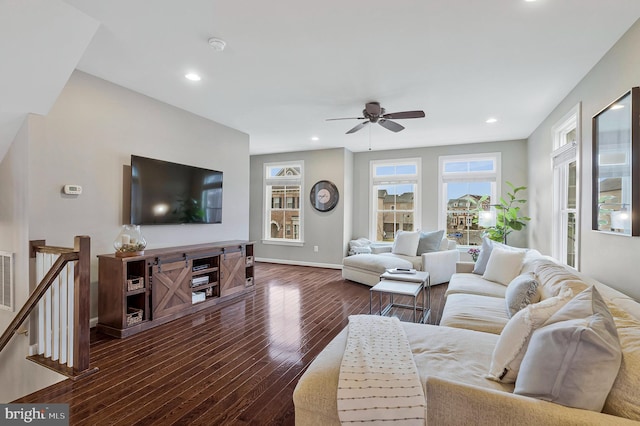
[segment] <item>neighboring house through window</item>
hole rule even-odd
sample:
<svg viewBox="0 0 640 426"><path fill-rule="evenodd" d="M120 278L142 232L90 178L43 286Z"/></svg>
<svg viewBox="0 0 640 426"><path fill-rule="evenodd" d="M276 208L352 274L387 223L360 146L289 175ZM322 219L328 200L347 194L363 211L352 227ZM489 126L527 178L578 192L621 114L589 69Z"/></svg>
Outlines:
<svg viewBox="0 0 640 426"><path fill-rule="evenodd" d="M393 241L398 231L413 231L419 229L420 225L419 202L418 198L420 177L420 159L401 159L399 160L381 160L371 161L370 166L371 197L370 204L372 206L370 224L370 239L374 241Z"/></svg>
<svg viewBox="0 0 640 426"><path fill-rule="evenodd" d="M441 228L446 230L446 236L461 245L480 245L484 228L495 225L495 212L491 205L497 203L499 192L501 153L482 153L465 155L443 156L439 157L439 223ZM483 196L488 197L481 202Z"/></svg>
<svg viewBox="0 0 640 426"><path fill-rule="evenodd" d="M303 218L300 197L303 192L303 161L292 162L272 163L265 164L264 185L265 196L264 217L264 242L278 244L303 244Z"/></svg>
<svg viewBox="0 0 640 426"><path fill-rule="evenodd" d="M579 265L578 238L579 201L578 197L579 175L578 151L580 136L580 104L578 104L552 128L554 147L551 157L553 168L553 201L552 246L552 256L567 265L577 269Z"/></svg>

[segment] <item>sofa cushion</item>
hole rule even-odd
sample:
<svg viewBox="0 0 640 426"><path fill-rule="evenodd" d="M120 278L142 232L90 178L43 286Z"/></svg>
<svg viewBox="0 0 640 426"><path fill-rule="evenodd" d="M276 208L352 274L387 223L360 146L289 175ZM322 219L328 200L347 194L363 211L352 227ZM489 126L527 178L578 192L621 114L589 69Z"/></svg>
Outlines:
<svg viewBox="0 0 640 426"><path fill-rule="evenodd" d="M483 377L490 360L490 353L497 339L496 335L465 330L402 322L401 324L405 330L421 380L424 389L427 377L432 376L489 389L511 392L514 385L488 381ZM325 416L332 416L326 424L339 424L337 408L337 393L341 363L348 335L348 328L344 328L319 354L308 367L298 382L293 394L293 398L296 409L312 413L315 419L321 419Z"/></svg>
<svg viewBox="0 0 640 426"><path fill-rule="evenodd" d="M422 258L418 256L411 256L401 255L390 253L380 253L379 256L387 258L393 258L404 261L408 262L412 265L411 268L418 270L422 270Z"/></svg>
<svg viewBox="0 0 640 426"><path fill-rule="evenodd" d="M416 254L419 256L423 253L438 251L440 250L440 246L444 235L444 230L438 230L440 231L425 232L421 232L419 237L419 241Z"/></svg>
<svg viewBox="0 0 640 426"><path fill-rule="evenodd" d="M487 264L483 278L492 281L497 282L506 286L517 276L522 268L523 259L525 255L525 251L518 251L506 250L495 246L492 251Z"/></svg>
<svg viewBox="0 0 640 426"><path fill-rule="evenodd" d="M503 329L509 320L503 299L501 298L477 295L473 294L453 294L448 296L443 311L440 324L442 326L461 328L495 334L499 334Z"/></svg>
<svg viewBox="0 0 640 426"><path fill-rule="evenodd" d="M447 298L453 294L476 294L504 299L506 291L506 286L491 281L487 281L477 274L467 273L458 273L452 275L447 289L445 294ZM504 300L500 301L504 304Z"/></svg>
<svg viewBox="0 0 640 426"><path fill-rule="evenodd" d="M533 333L517 379L514 393L533 397L567 406L601 412L619 370L622 355L614 321L604 301L596 289L592 286L576 296L557 312L539 329Z"/></svg>
<svg viewBox="0 0 640 426"><path fill-rule="evenodd" d="M535 330L540 327L555 313L571 300L573 293L570 289L564 289L559 295L528 306L517 312L508 322L502 331L493 352L491 365L489 371L488 378L506 383L514 383L518 374L522 360L527 350L530 337Z"/></svg>
<svg viewBox="0 0 640 426"><path fill-rule="evenodd" d="M343 266L355 269L359 269L368 271L372 271L378 274L378 275L384 273L386 269L395 268L409 268L413 267L413 264L407 260L392 256L388 256L372 254L360 254L352 256L346 257L343 260Z"/></svg>
<svg viewBox="0 0 640 426"><path fill-rule="evenodd" d="M625 305L619 305L617 299L614 303L605 296L605 300L614 320L622 350L622 362L613 386L606 400L603 412L614 415L640 421L640 385L640 343L640 321L628 312ZM638 306L636 302L635 306L636 310ZM611 288L606 287L602 290Z"/></svg>
<svg viewBox="0 0 640 426"><path fill-rule="evenodd" d="M557 295L562 287L569 287L573 290L574 294L578 294L587 288L588 286L581 278L566 267L546 258L541 258L533 261L535 274L540 284L539 289L542 299Z"/></svg>
<svg viewBox="0 0 640 426"><path fill-rule="evenodd" d="M395 237L391 252L395 254L410 256L416 256L420 235L419 231L410 232L408 231L399 231Z"/></svg>
<svg viewBox="0 0 640 426"><path fill-rule="evenodd" d="M537 290L539 284L533 273L525 273L514 278L509 284L506 289L505 298L508 316L511 317L517 312L532 303L536 303L540 300L540 296Z"/></svg>

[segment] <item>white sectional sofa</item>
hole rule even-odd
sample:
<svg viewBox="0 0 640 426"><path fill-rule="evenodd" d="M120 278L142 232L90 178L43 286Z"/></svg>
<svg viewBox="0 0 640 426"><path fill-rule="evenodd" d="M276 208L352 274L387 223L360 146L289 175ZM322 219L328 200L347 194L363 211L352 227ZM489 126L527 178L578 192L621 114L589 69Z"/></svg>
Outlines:
<svg viewBox="0 0 640 426"><path fill-rule="evenodd" d="M456 270L456 264L459 259L459 252L455 241L451 241L446 238L440 238L437 250L427 252L417 255L417 249L408 248L404 251L394 252L394 246L374 244L370 246L371 253L353 255L343 259L342 277L345 279L372 286L378 283L380 275L390 268L413 268L417 270L429 272L431 286L448 282Z"/></svg>
<svg viewBox="0 0 640 426"><path fill-rule="evenodd" d="M519 272L533 272L538 285L536 294L542 301L524 308L512 317L523 317L534 308L565 297L565 307L580 301L595 288L608 307L621 350L621 363L606 379L614 382L609 390L605 390L606 401L601 412L569 406L513 391L524 382L547 372L547 365L534 372L522 368L514 384L490 379L499 347L504 343L503 329L510 321L505 301L506 286L486 279L481 275L472 273L473 265L458 264L466 271L454 274L449 284L441 326L402 323L422 382L426 401L426 425L455 425L462 424L485 425L614 425L637 424L640 419L640 360L640 304L616 290L554 262L536 252L527 252ZM294 393L296 425L340 425L336 400L341 360L348 337L348 326L315 359L301 378ZM554 327L545 323L528 336L532 341ZM581 382L575 386L580 392L603 381L599 379L586 386ZM589 368L585 363L586 373L599 371L601 367ZM568 368L581 368L581 362L573 362ZM530 346L524 356L529 356Z"/></svg>

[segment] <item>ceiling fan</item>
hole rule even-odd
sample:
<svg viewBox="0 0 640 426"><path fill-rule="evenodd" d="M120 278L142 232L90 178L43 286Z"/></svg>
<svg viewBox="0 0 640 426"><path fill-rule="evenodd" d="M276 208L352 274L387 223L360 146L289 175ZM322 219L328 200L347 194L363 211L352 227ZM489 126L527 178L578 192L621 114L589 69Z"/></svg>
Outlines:
<svg viewBox="0 0 640 426"><path fill-rule="evenodd" d="M420 110L414 111L407 111L391 113L386 113L384 108L382 108L378 102L370 102L365 105L362 117L337 118L327 119L327 121L352 119L365 120L346 132L346 134L355 133L370 123L377 123L385 128L394 132L398 132L404 129L404 126L390 120L392 119L425 118L425 112Z"/></svg>

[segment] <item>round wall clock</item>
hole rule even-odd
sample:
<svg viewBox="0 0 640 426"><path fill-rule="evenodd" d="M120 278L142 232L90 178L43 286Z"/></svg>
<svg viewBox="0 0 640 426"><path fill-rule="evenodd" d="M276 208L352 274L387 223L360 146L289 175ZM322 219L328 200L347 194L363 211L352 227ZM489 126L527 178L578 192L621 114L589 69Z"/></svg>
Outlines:
<svg viewBox="0 0 640 426"><path fill-rule="evenodd" d="M326 212L335 208L339 200L339 193L335 184L326 180L322 180L314 184L310 192L310 200L313 207L320 212Z"/></svg>

